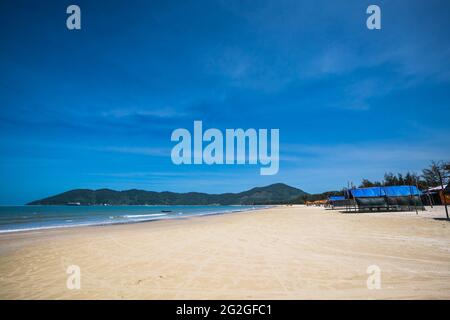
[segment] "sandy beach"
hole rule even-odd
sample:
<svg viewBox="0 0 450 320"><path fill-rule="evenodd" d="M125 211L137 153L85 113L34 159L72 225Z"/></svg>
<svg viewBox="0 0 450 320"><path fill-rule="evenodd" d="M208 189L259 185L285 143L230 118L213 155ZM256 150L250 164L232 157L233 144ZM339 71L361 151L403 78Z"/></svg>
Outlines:
<svg viewBox="0 0 450 320"><path fill-rule="evenodd" d="M346 214L321 208L297 206L291 207L282 206L264 210L178 220L98 227L90 227L4 234L0 234L0 299L450 299L450 223L432 217L446 217L442 207L426 212L390 213ZM69 290L66 285L68 275L66 271L69 265L78 265L81 271L81 289ZM366 282L368 277L367 268L373 265L379 267L381 274L381 289L368 290Z"/></svg>

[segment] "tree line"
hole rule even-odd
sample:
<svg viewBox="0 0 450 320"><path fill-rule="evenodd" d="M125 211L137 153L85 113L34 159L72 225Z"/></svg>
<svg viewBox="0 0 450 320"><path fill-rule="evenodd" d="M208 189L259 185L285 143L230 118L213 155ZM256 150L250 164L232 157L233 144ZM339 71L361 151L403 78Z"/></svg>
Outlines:
<svg viewBox="0 0 450 320"><path fill-rule="evenodd" d="M438 186L441 184L441 178L444 185L449 183L450 177L450 162L437 161L432 161L428 167L423 169L420 174L413 172L408 172L405 174L399 173L395 174L390 172L384 174L384 179L380 181L371 181L368 179L363 179L359 187L389 186L408 185L416 186L420 189L425 189Z"/></svg>
<svg viewBox="0 0 450 320"><path fill-rule="evenodd" d="M428 167L423 169L420 173L411 172L394 174L390 172L385 173L383 180L379 181L371 181L368 179L363 179L358 187L363 188L367 187L386 186L411 185L416 186L421 190L425 190L432 187L440 186L441 182L441 178L444 185L450 183L450 161L445 162L443 161L432 161ZM346 194L345 188L339 191L328 191L323 193L302 195L297 198L293 203L305 203L305 201L311 201L327 199L330 196L336 196L340 195L342 196ZM357 187L355 185L351 184L351 188Z"/></svg>

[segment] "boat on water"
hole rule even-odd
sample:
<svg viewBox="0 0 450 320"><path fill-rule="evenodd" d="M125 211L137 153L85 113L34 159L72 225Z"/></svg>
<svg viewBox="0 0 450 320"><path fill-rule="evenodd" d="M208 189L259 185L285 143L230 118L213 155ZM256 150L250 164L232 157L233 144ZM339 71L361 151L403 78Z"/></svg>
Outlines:
<svg viewBox="0 0 450 320"><path fill-rule="evenodd" d="M69 206L81 206L81 203L79 202L70 202L65 205Z"/></svg>

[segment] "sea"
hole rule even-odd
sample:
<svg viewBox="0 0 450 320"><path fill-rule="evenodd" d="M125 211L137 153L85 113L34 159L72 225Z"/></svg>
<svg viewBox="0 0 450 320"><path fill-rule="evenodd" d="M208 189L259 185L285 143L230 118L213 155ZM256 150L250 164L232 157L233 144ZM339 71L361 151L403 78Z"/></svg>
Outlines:
<svg viewBox="0 0 450 320"><path fill-rule="evenodd" d="M180 205L174 206L153 206L147 205L139 206L135 205L131 206L55 206L57 205L47 206L40 205L38 206L0 206L0 233L16 232L23 231L86 226L120 224L135 223L149 221L172 219L180 219L198 216L225 214L255 210L269 207L267 206L250 206L242 205L220 206L184 206Z"/></svg>

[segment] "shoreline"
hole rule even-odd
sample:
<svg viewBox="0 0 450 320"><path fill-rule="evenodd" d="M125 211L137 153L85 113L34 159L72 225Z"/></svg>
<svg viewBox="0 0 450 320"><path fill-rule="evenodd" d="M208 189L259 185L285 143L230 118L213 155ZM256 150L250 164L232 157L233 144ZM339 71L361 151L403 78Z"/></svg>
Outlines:
<svg viewBox="0 0 450 320"><path fill-rule="evenodd" d="M239 214L226 214L140 223L0 234L0 298L5 299L424 299L450 299L450 238L448 221L434 220L442 214L438 209L418 217L413 211L396 214L345 214L317 207L280 206ZM66 288L67 268L72 264L81 268L81 290L70 290ZM381 290L367 290L367 267L377 265L381 270Z"/></svg>
<svg viewBox="0 0 450 320"><path fill-rule="evenodd" d="M178 215L168 216L163 213L157 213L143 214L142 217L148 216L148 218L125 221L109 221L95 222L76 224L71 224L25 228L21 229L10 229L0 230L0 235L22 232L30 232L43 230L64 229L68 229L90 227L100 227L116 225L124 225L158 221L165 220L169 220L188 219L194 217L200 217L209 216L230 214L242 212L247 212L268 209L279 205L256 205L249 208L241 208L240 210L224 211L210 212L194 214ZM167 205L167 207L187 206L188 205ZM193 207L204 207L209 205L193 205ZM243 207L240 205L228 205L231 207ZM165 205L155 205L155 207L166 207ZM133 207L139 207L142 205L137 205ZM128 207L126 206L116 206L119 207ZM211 205L212 208L217 206ZM111 208L115 206L107 206ZM102 205L97 207L103 207Z"/></svg>
<svg viewBox="0 0 450 320"><path fill-rule="evenodd" d="M0 242L3 236L6 237L9 235L18 235L39 234L44 236L48 234L55 233L64 233L65 229L70 232L68 233L80 231L103 231L107 232L110 227L112 231L115 228L125 227L144 226L151 228L155 224L161 223L169 225L173 223L175 224L179 221L189 221L199 219L205 219L227 215L243 213L256 212L260 210L265 210L264 208L251 210L210 214L190 216L181 217L166 219L159 219L140 221L136 221L121 223L117 223L93 225L78 225L71 227L50 228L44 229L38 229L18 231L0 233Z"/></svg>

